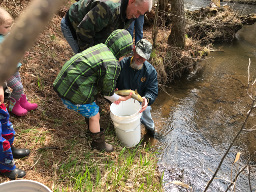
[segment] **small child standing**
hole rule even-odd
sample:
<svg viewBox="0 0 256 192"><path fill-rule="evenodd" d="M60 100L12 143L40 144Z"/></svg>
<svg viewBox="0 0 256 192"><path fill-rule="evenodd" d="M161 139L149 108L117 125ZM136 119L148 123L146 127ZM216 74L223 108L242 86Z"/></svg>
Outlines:
<svg viewBox="0 0 256 192"><path fill-rule="evenodd" d="M26 157L30 154L30 150L28 149L22 149L14 147L13 144L15 135L15 131L12 124L9 120L9 114L5 106L4 101L4 93L3 86L0 86L0 174L1 176L5 176L12 180L13 180L17 178L21 178L25 176L26 172L20 169L16 168L14 160L14 158L19 159L25 157Z"/></svg>
<svg viewBox="0 0 256 192"><path fill-rule="evenodd" d="M18 116L24 116L28 113L27 112L31 110L34 110L39 106L35 103L30 103L28 102L25 94L24 93L23 87L20 76L19 69L22 63L18 63L17 68L17 70L14 75L7 79L7 86L11 88L12 90L10 101L8 108L9 111L14 114ZM9 33L13 24L14 19L13 18L6 10L0 7L0 44L3 40L5 36Z"/></svg>

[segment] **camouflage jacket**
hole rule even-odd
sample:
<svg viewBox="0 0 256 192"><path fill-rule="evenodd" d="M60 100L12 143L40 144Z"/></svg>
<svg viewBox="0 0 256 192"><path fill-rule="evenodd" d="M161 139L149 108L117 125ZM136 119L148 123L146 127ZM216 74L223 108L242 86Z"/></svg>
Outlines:
<svg viewBox="0 0 256 192"><path fill-rule="evenodd" d="M110 34L112 32L116 29L127 29L133 20L134 19L126 20L126 11L128 0L80 0L71 6L68 12L68 18L70 25L71 30L76 37L74 37L78 42L79 49L82 51L92 46L100 43L104 43L107 38Z"/></svg>

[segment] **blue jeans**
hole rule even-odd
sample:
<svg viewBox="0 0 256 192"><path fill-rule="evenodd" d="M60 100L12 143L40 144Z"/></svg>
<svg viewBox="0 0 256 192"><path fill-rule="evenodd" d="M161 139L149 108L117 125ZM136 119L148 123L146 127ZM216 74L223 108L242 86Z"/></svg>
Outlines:
<svg viewBox="0 0 256 192"><path fill-rule="evenodd" d="M143 38L143 31L144 19L144 15L141 15L132 22L127 30L128 30L132 37L133 39L133 34L134 28L135 26L135 44L140 40Z"/></svg>
<svg viewBox="0 0 256 192"><path fill-rule="evenodd" d="M142 112L141 122L144 126L145 124L146 129L148 129L152 131L154 131L155 128L153 119L152 118L150 110L151 112L151 106L148 106L145 111Z"/></svg>
<svg viewBox="0 0 256 192"><path fill-rule="evenodd" d="M75 40L69 27L66 22L65 17L63 17L61 21L61 29L64 36L64 37L67 41L71 47L73 51L75 54L79 52L80 52L79 49L78 43L77 40Z"/></svg>

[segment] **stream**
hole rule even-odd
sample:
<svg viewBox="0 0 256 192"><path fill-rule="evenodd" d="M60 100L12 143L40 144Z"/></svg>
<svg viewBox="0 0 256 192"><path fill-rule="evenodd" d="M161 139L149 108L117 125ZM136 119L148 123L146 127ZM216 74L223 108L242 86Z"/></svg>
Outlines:
<svg viewBox="0 0 256 192"><path fill-rule="evenodd" d="M256 24L244 26L236 35L236 40L230 44L215 45L214 50L205 60L199 63L204 67L197 75L184 78L176 81L169 85L159 87L159 95L152 107L152 114L155 121L157 131L162 135L156 147L158 147L160 152L158 165L160 173L163 175L163 184L165 191L169 192L190 191L200 192L204 190L208 182L214 173L227 149L238 132L241 128L251 107L252 101L247 93L248 81L248 66L250 62L250 80L256 79ZM250 164L250 184L249 182L247 169L240 174L235 183L229 191L243 192L256 191L256 131L247 132L243 131L239 136L224 161L217 175L217 179L214 180L207 191L214 192L224 192L241 169L248 164ZM255 129L256 115L256 111L253 111L248 120L245 126L246 129ZM204 3L209 1L195 1L187 1L195 7L203 7L203 4L195 4L198 2ZM186 185L178 185L171 182L180 181L192 188L186 189ZM237 152L241 153L240 159L234 164ZM256 14L256 6L250 5L250 7Z"/></svg>

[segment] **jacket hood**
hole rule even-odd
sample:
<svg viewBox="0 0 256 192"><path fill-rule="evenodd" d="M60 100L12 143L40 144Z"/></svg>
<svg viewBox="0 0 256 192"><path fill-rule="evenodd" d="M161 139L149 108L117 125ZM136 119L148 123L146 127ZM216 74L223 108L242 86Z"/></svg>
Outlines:
<svg viewBox="0 0 256 192"><path fill-rule="evenodd" d="M123 56L132 51L133 44L131 35L130 34L127 30L122 29L118 29L114 31L113 31L107 39L105 43L106 45L111 51L117 59L118 59Z"/></svg>

